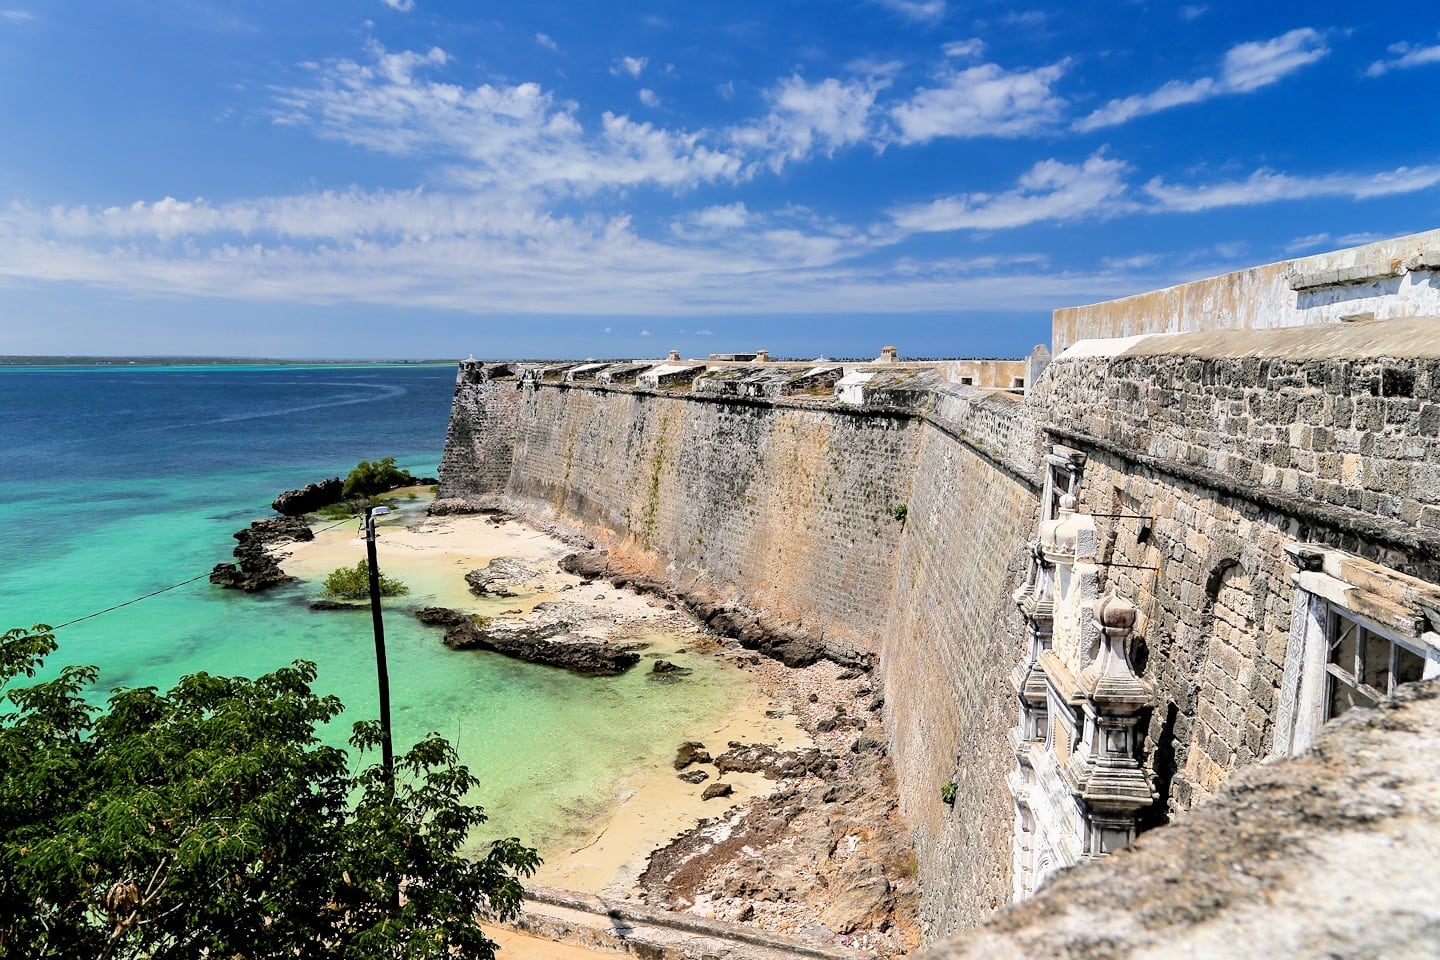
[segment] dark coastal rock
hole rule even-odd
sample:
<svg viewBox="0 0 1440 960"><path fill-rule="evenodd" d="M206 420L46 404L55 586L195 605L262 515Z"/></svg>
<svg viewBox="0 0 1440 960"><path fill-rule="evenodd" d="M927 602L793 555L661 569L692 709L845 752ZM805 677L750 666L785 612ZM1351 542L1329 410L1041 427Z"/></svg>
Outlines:
<svg viewBox="0 0 1440 960"><path fill-rule="evenodd" d="M863 736L858 738L851 744L850 751L853 753L858 754L866 752L871 752L879 754L884 754L887 748L884 742L878 739Z"/></svg>
<svg viewBox="0 0 1440 960"><path fill-rule="evenodd" d="M682 667L663 659L656 659L648 677L650 681L662 684L675 684L681 682L693 672L690 668Z"/></svg>
<svg viewBox="0 0 1440 960"><path fill-rule="evenodd" d="M733 786L727 783L717 782L706 787L701 796L701 800L709 800L715 798L722 798L731 796L733 793Z"/></svg>
<svg viewBox="0 0 1440 960"><path fill-rule="evenodd" d="M708 772L700 769L695 769L684 772L677 775L678 779L691 784L698 784L709 778Z"/></svg>
<svg viewBox="0 0 1440 960"><path fill-rule="evenodd" d="M845 667L851 677L871 671L873 656L870 652L833 644L797 625L784 623L749 610L731 601L720 600L698 589L682 590L656 577L614 569L609 551L603 549L590 549L567 555L559 561L560 568L589 582L606 577L618 588L630 588L638 593L655 595L671 603L680 603L698 620L717 633L738 641L741 646L794 668L808 667L824 658Z"/></svg>
<svg viewBox="0 0 1440 960"><path fill-rule="evenodd" d="M272 503L272 509L286 516L294 517L315 511L340 501L343 496L343 481L338 477L333 477L314 483L310 483L299 489L285 491L279 494Z"/></svg>
<svg viewBox="0 0 1440 960"><path fill-rule="evenodd" d="M325 598L317 598L309 602L309 609L319 611L359 610L368 609L368 602L361 602L337 600Z"/></svg>
<svg viewBox="0 0 1440 960"><path fill-rule="evenodd" d="M314 534L303 520L296 516L255 520L249 527L233 534L238 543L233 552L237 563L220 563L213 568L209 576L210 582L223 587L251 592L259 592L295 579L282 571L277 558L267 549L271 545L284 542L313 540Z"/></svg>
<svg viewBox="0 0 1440 960"><path fill-rule="evenodd" d="M712 763L712 757L701 742L693 741L688 741L681 744L677 750L677 754L673 764L675 770L682 770L695 763Z"/></svg>
<svg viewBox="0 0 1440 960"><path fill-rule="evenodd" d="M533 621L495 620L483 623L468 619L447 629L443 643L455 650L477 649L490 651L530 662L559 667L587 676L611 676L623 673L639 661L640 655L625 647L569 634L574 624L562 619Z"/></svg>
<svg viewBox="0 0 1440 960"><path fill-rule="evenodd" d="M732 740L726 752L715 758L714 763L721 776L728 772L760 772L766 779L777 780L813 775L826 780L838 770L836 759L826 752L817 748L782 752L767 744L745 744Z"/></svg>
<svg viewBox="0 0 1440 960"><path fill-rule="evenodd" d="M558 562L559 568L563 571L580 577L588 582L606 575L609 562L609 552L603 549L579 551L561 558Z"/></svg>
<svg viewBox="0 0 1440 960"><path fill-rule="evenodd" d="M427 606L416 611L416 618L426 625L453 626L470 619L470 615L450 608Z"/></svg>
<svg viewBox="0 0 1440 960"><path fill-rule="evenodd" d="M513 597L524 591L531 589L529 584L537 575L537 571L512 558L493 558L486 567L468 572L464 577L472 592L478 596Z"/></svg>

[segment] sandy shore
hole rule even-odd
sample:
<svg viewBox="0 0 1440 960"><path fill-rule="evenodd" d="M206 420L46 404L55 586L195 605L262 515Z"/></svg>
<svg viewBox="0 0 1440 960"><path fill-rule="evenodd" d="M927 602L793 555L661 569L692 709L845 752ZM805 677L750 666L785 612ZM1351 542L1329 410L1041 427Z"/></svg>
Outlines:
<svg viewBox="0 0 1440 960"><path fill-rule="evenodd" d="M580 605L612 627L611 639L651 641L660 648L683 646L694 652L710 651L741 675L733 653L722 650L685 614L660 601L599 582L587 584L555 566L574 547L516 520L477 515L426 516L414 507L377 521L377 552L382 571L410 585L409 605L436 605L489 616L521 616L548 601L560 600ZM756 773L731 773L724 778L734 789L732 796L704 801L700 795L709 782L697 785L681 781L669 764L633 771L617 788L588 836L564 849L544 851L545 863L535 880L547 885L628 899L651 853L704 818L715 817L758 796L772 794L777 784ZM784 750L812 745L811 738L777 700L766 670L755 670L727 716L720 718L702 740L716 751L732 740L771 743ZM315 540L276 548L286 572L317 584L331 571L356 562L358 522L330 528L322 521ZM476 597L463 577L497 558L516 559L537 572L530 589L513 598Z"/></svg>

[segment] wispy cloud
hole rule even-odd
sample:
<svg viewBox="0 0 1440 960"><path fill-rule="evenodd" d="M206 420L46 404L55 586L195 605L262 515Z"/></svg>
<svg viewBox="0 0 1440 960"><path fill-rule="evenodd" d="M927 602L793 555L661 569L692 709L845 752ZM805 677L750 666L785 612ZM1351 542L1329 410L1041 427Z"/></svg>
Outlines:
<svg viewBox="0 0 1440 960"><path fill-rule="evenodd" d="M468 88L427 77L450 61L445 51L391 53L374 46L370 64L341 59L319 67L315 85L276 90L276 123L311 127L320 136L387 154L430 159L442 165L447 180L471 189L542 190L583 195L608 188L649 184L674 188L738 177L742 168L741 158L705 145L700 134L668 130L605 111L598 129L587 129L578 118L578 104L557 98L535 83L483 85Z"/></svg>
<svg viewBox="0 0 1440 960"><path fill-rule="evenodd" d="M414 9L415 0L381 0L385 5L395 10L402 12L409 12Z"/></svg>
<svg viewBox="0 0 1440 960"><path fill-rule="evenodd" d="M31 11L20 9L6 9L0 11L0 19L6 20L17 23L29 22L35 20L35 16Z"/></svg>
<svg viewBox="0 0 1440 960"><path fill-rule="evenodd" d="M872 114L877 94L890 81L877 77L845 80L829 78L813 84L798 76L790 76L766 93L771 107L766 117L756 122L739 126L730 132L734 143L761 156L765 164L777 172L788 162L802 161L818 153L833 155L838 148L868 140L873 132Z"/></svg>
<svg viewBox="0 0 1440 960"><path fill-rule="evenodd" d="M1188 21L1192 21L1204 15L1210 9L1205 5L1189 5L1187 4L1180 7L1178 12L1181 18Z"/></svg>
<svg viewBox="0 0 1440 960"><path fill-rule="evenodd" d="M957 194L925 203L896 208L889 213L895 227L903 232L978 231L1013 229L1037 223L1101 219L1123 214L1196 213L1224 207L1257 206L1278 202L1337 196L1357 200L1419 192L1440 185L1440 165L1405 167L1373 173L1340 172L1316 176L1297 176L1262 169L1243 179L1184 186L1171 185L1156 177L1136 188L1126 180L1133 168L1100 150L1078 165L1051 159L1037 163L1016 181L1016 187L1002 192ZM1328 233L1293 240L1291 245L1326 242Z"/></svg>
<svg viewBox="0 0 1440 960"><path fill-rule="evenodd" d="M937 138L1016 137L1033 133L1054 124L1066 102L1052 89L1069 64L1062 62L1030 70L1008 71L993 62L942 75L938 86L920 89L890 110L890 116L899 129L898 139L901 144L923 143Z"/></svg>
<svg viewBox="0 0 1440 960"><path fill-rule="evenodd" d="M942 51L945 56L953 58L966 58L977 57L983 54L985 47L983 40L976 38L949 42L942 46Z"/></svg>
<svg viewBox="0 0 1440 960"><path fill-rule="evenodd" d="M1321 33L1311 28L1299 28L1267 41L1242 43L1230 48L1224 56L1217 76L1208 76L1189 81L1171 80L1152 92L1113 100L1073 124L1075 131L1085 132L1125 123L1133 119L1183 105L1197 103L1220 96L1247 93L1272 84L1293 72L1326 56L1330 52Z"/></svg>
<svg viewBox="0 0 1440 960"><path fill-rule="evenodd" d="M535 39L537 44L546 49L553 51L559 51L558 43L548 35L542 32L536 32Z"/></svg>
<svg viewBox="0 0 1440 960"><path fill-rule="evenodd" d="M1440 62L1440 44L1425 46L1403 42L1390 45L1387 49L1392 56L1388 59L1377 60L1371 63L1364 73L1369 77L1378 77L1392 71L1415 68Z"/></svg>
<svg viewBox="0 0 1440 960"><path fill-rule="evenodd" d="M1124 179L1127 165L1102 154L1094 154L1079 165L1071 165L1052 159L1039 162L1018 179L1016 188L997 194L977 193L955 195L926 204L900 208L892 212L893 221L900 229L919 232L1010 229L1044 221L1063 221L1103 215L1119 209L1127 189Z"/></svg>
<svg viewBox="0 0 1440 960"><path fill-rule="evenodd" d="M1327 232L1321 232L1292 239L1285 247L1286 253L1293 254L1314 249L1330 243L1331 235Z"/></svg>
<svg viewBox="0 0 1440 960"><path fill-rule="evenodd" d="M875 0L873 1L908 20L921 23L932 24L943 20L947 11L946 0Z"/></svg>
<svg viewBox="0 0 1440 960"><path fill-rule="evenodd" d="M1327 197L1346 197L1357 200L1415 192L1440 184L1440 165L1426 165L1368 174L1338 173L1319 176L1296 176L1264 170L1258 171L1244 179L1196 186L1172 186L1157 177L1146 183L1143 189L1160 210L1192 213L1222 207L1265 204L1280 201Z"/></svg>
<svg viewBox="0 0 1440 960"><path fill-rule="evenodd" d="M654 108L659 106L661 102L660 97L652 90L648 88L642 88L637 92L637 97L642 104L648 107Z"/></svg>

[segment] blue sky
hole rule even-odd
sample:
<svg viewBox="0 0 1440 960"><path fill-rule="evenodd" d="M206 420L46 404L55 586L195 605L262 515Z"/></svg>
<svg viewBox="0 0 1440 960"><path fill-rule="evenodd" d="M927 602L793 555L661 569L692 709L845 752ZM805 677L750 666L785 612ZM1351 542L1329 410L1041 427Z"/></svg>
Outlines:
<svg viewBox="0 0 1440 960"><path fill-rule="evenodd" d="M1018 356L1048 337L1050 310L1440 225L1440 127L1430 115L1428 92L1440 81L1440 23L1373 4L1078 1L1045 4L912 0L483 3L430 0L123 0L0 0L0 354L124 353L290 357L651 356L769 348L776 355L872 356L888 342L909 356Z"/></svg>

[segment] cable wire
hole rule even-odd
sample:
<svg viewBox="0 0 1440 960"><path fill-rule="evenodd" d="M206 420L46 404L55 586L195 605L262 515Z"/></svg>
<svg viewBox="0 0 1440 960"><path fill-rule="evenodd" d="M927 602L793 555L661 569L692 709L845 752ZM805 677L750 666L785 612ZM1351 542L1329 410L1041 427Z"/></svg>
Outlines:
<svg viewBox="0 0 1440 960"><path fill-rule="evenodd" d="M191 578L111 606L87 615L73 619L52 627L50 631L55 631L71 625L95 618L133 604L159 595L209 577L210 571ZM322 533L349 522L352 518L348 518L319 529L313 533Z"/></svg>

